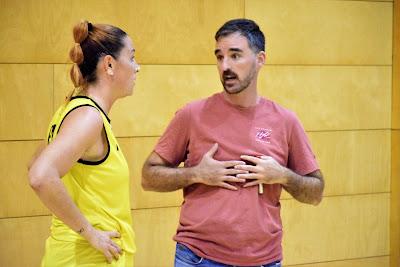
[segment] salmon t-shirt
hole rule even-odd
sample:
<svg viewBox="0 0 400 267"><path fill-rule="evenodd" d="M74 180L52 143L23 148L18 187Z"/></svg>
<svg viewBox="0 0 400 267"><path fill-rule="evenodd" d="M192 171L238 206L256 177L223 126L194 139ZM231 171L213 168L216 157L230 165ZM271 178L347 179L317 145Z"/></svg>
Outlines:
<svg viewBox="0 0 400 267"><path fill-rule="evenodd" d="M294 113L263 97L254 107L244 108L236 106L225 100L223 93L217 93L208 98L190 103L177 112L155 147L155 152L172 165L177 166L183 161L186 168L197 165L205 153L217 142L219 147L213 158L221 161L232 160L240 160L241 155L259 156L264 155L273 157L277 162L301 175L308 174L319 169L304 129ZM244 188L242 184L236 183L237 191L203 184L194 184L183 189L184 199L181 209L179 225L174 240L186 245L198 255L219 262L232 265L259 265L276 261L282 259L282 225L280 215L280 196L282 188L281 184L265 185L263 194L258 194L258 186Z"/></svg>

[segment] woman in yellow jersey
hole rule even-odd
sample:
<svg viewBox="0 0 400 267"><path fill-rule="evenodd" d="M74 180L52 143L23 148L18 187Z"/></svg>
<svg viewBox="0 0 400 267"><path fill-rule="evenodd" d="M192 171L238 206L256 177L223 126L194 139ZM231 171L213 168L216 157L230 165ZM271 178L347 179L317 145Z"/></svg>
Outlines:
<svg viewBox="0 0 400 267"><path fill-rule="evenodd" d="M29 169L29 180L31 186L42 201L53 214L50 237L46 241L45 255L42 260L42 267L80 266L115 266L132 267L135 249L134 236L131 224L131 217L129 197L129 170L125 159L112 131L108 114L116 99L131 95L139 67L134 58L135 50L132 41L126 33L117 27L101 24L92 24L84 20L73 28L75 43L69 54L74 63L70 73L75 89L54 115L49 127L47 139L48 145L34 157Z"/></svg>

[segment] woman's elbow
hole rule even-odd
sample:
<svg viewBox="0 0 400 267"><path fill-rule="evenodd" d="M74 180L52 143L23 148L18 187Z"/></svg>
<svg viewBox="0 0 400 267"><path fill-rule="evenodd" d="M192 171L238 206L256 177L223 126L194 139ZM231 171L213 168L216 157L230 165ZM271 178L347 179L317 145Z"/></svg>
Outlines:
<svg viewBox="0 0 400 267"><path fill-rule="evenodd" d="M30 167L28 174L28 179L30 187L35 191L39 191L44 185L49 180L45 177L47 177L44 172L40 170L35 166L33 165L34 166Z"/></svg>

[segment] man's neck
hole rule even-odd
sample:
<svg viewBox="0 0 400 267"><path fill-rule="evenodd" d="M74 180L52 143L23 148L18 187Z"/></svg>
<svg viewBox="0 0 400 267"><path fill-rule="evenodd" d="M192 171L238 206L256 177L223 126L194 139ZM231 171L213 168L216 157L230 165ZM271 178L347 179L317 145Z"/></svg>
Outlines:
<svg viewBox="0 0 400 267"><path fill-rule="evenodd" d="M231 104L245 108L256 106L259 102L260 97L258 95L257 90L254 86L254 88L249 87L237 94L228 94L228 93L224 91L223 94L224 98Z"/></svg>

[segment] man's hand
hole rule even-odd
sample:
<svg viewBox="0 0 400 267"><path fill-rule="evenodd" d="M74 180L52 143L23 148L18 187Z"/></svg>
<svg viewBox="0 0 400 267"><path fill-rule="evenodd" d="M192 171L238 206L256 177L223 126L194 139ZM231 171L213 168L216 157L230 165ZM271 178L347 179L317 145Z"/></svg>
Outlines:
<svg viewBox="0 0 400 267"><path fill-rule="evenodd" d="M244 170L250 172L246 174L241 174L237 175L237 178L250 179L254 181L246 183L243 187L248 187L260 184L285 184L285 174L286 168L280 165L276 160L269 156L253 157L255 156L242 155L241 159L252 163L255 165L236 165L235 168L239 170Z"/></svg>
<svg viewBox="0 0 400 267"><path fill-rule="evenodd" d="M236 165L235 168L241 170L245 170L249 172L248 174L238 174L236 178L254 179L243 186L248 187L260 184L281 184L285 190L297 200L301 202L317 205L321 202L324 186L324 180L321 171L319 170L314 171L306 175L299 175L287 168L282 166L274 159L268 156L261 156L260 158L246 155L242 155L241 159L252 163L256 166L248 165Z"/></svg>
<svg viewBox="0 0 400 267"><path fill-rule="evenodd" d="M236 175L244 175L248 173L248 170L236 168L239 166L244 166L246 162L240 161L219 161L212 158L218 149L218 144L214 144L214 145L209 151L204 154L202 159L198 165L193 168L195 172L196 176L195 183L201 183L212 186L217 186L232 190L237 190L236 187L227 182L245 182L245 179L241 177L237 177Z"/></svg>

